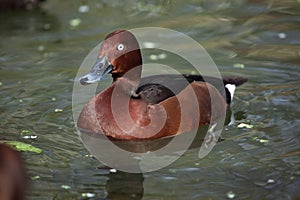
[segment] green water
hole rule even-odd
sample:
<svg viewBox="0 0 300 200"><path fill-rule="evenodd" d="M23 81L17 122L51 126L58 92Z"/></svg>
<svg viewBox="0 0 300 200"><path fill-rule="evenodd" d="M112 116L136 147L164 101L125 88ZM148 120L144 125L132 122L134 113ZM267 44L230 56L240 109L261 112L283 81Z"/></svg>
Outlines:
<svg viewBox="0 0 300 200"><path fill-rule="evenodd" d="M28 143L42 149L42 153L27 152L23 153L32 182L28 199L225 199L232 194L235 199L300 199L300 149L299 140L300 130L299 109L300 84L300 2L291 0L249 1L244 0L224 1L219 0L207 1L139 1L131 0L118 2L85 0L67 1L50 0L43 5L43 9L30 12L0 12L0 103L0 139ZM72 88L77 71L85 56L112 30L145 27L154 26L168 28L185 33L204 46L218 66L221 73L227 75L241 75L248 78L248 82L237 90L232 109L236 114L236 125L225 127L222 135L223 141L218 143L208 156L200 160L197 156L197 150L190 149L181 158L171 165L161 170L145 174L112 173L101 163L90 155L79 138L72 117ZM88 13L79 13L78 8L82 5L89 5ZM237 128L240 123L251 124L253 128ZM35 136L27 140L24 135ZM105 80L104 85L109 84L110 80Z"/></svg>

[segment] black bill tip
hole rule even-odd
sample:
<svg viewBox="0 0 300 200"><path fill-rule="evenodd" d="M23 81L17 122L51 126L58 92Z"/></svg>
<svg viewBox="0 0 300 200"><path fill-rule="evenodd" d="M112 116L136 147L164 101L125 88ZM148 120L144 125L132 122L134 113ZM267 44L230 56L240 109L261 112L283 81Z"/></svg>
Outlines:
<svg viewBox="0 0 300 200"><path fill-rule="evenodd" d="M89 79L86 77L84 77L79 80L82 85L88 85L89 84L88 81Z"/></svg>

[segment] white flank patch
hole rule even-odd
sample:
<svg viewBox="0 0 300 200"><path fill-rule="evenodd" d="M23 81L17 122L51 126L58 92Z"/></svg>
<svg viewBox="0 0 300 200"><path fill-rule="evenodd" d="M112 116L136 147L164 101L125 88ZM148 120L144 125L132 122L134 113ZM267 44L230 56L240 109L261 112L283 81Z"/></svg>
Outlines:
<svg viewBox="0 0 300 200"><path fill-rule="evenodd" d="M233 99L234 94L236 87L236 85L232 84L226 84L225 86L228 90L230 92L231 98L231 102Z"/></svg>

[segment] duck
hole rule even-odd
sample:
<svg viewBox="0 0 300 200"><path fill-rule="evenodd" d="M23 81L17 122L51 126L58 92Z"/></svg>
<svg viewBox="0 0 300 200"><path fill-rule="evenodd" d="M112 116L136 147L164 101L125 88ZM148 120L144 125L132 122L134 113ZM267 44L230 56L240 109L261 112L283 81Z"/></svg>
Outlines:
<svg viewBox="0 0 300 200"><path fill-rule="evenodd" d="M170 137L196 130L200 127L207 125L217 119L226 115L226 111L232 101L235 89L247 81L247 78L236 76L219 78L188 74L163 74L141 77L143 63L139 44L134 34L127 30L116 30L106 36L100 47L99 54L95 63L90 72L80 77L79 81L83 86L97 82L102 80L106 75L111 74L113 80L111 85L93 97L83 108L77 120L77 126L79 130L88 133L102 134L111 139L120 140L150 140L167 137ZM218 87L219 82L222 88Z"/></svg>
<svg viewBox="0 0 300 200"><path fill-rule="evenodd" d="M8 200L13 199L23 200L26 199L26 195L28 187L29 181L28 176L26 170L24 161L20 152L17 151L10 146L4 143L0 143L0 178L1 176L0 183L0 199L4 199Z"/></svg>

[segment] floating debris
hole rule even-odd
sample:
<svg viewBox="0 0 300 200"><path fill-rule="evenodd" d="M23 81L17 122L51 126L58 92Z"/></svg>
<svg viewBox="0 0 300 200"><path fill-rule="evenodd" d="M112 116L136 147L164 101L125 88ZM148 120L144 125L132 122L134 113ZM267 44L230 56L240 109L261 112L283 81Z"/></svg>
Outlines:
<svg viewBox="0 0 300 200"><path fill-rule="evenodd" d="M78 12L82 13L86 13L89 12L90 9L88 5L83 5L78 8Z"/></svg>
<svg viewBox="0 0 300 200"><path fill-rule="evenodd" d="M108 170L112 173L116 173L117 171L117 170L113 168Z"/></svg>
<svg viewBox="0 0 300 200"><path fill-rule="evenodd" d="M256 137L253 137L253 141L254 140L261 143L267 143L270 141L268 139L264 139Z"/></svg>
<svg viewBox="0 0 300 200"><path fill-rule="evenodd" d="M164 53L162 53L158 55L152 54L149 56L150 60L155 60L162 59L160 60L166 59L167 55Z"/></svg>
<svg viewBox="0 0 300 200"><path fill-rule="evenodd" d="M53 111L57 113L59 112L62 112L64 110L62 109L57 108Z"/></svg>
<svg viewBox="0 0 300 200"><path fill-rule="evenodd" d="M56 101L56 98L54 97L51 98L52 101Z"/></svg>
<svg viewBox="0 0 300 200"><path fill-rule="evenodd" d="M94 193L90 193L89 192L85 193L82 193L81 196L85 198L92 198L96 196Z"/></svg>
<svg viewBox="0 0 300 200"><path fill-rule="evenodd" d="M253 125L248 124L244 123L239 124L237 127L240 128L245 128L249 129L253 128Z"/></svg>
<svg viewBox="0 0 300 200"><path fill-rule="evenodd" d="M25 139L36 139L38 137L35 135L27 135L22 137Z"/></svg>
<svg viewBox="0 0 300 200"><path fill-rule="evenodd" d="M164 53L162 53L158 55L158 59L166 59L167 55Z"/></svg>
<svg viewBox="0 0 300 200"><path fill-rule="evenodd" d="M16 150L21 151L29 152L40 153L43 151L42 149L35 147L30 144L22 143L24 142L12 141L5 141L3 142L14 147Z"/></svg>
<svg viewBox="0 0 300 200"><path fill-rule="evenodd" d="M31 180L35 180L40 179L40 176L38 175L31 177Z"/></svg>
<svg viewBox="0 0 300 200"><path fill-rule="evenodd" d="M71 19L69 25L70 23L70 26L74 28L80 25L81 21L81 19L77 18L73 18L75 19Z"/></svg>
<svg viewBox="0 0 300 200"><path fill-rule="evenodd" d="M32 131L25 129L21 131L21 135L22 134L30 133Z"/></svg>
<svg viewBox="0 0 300 200"><path fill-rule="evenodd" d="M0 82L0 86L4 85L2 84L4 83ZM299 51L299 53L300 53L300 52Z"/></svg>
<svg viewBox="0 0 300 200"><path fill-rule="evenodd" d="M278 36L280 39L284 39L288 36L284 33L279 33Z"/></svg>
<svg viewBox="0 0 300 200"><path fill-rule="evenodd" d="M154 54L151 54L149 58L151 59L149 60L158 60L158 56Z"/></svg>
<svg viewBox="0 0 300 200"><path fill-rule="evenodd" d="M276 182L275 181L274 179L268 179L267 182L268 184L272 184Z"/></svg>
<svg viewBox="0 0 300 200"><path fill-rule="evenodd" d="M244 69L245 67L245 65L241 63L237 63L233 65L235 67L233 68L237 68Z"/></svg>
<svg viewBox="0 0 300 200"><path fill-rule="evenodd" d="M143 44L145 48L154 48L155 47L155 43L151 42L144 42Z"/></svg>
<svg viewBox="0 0 300 200"><path fill-rule="evenodd" d="M227 197L227 198L231 199L235 198L236 195L234 195L236 194L231 191L230 191L226 193Z"/></svg>
<svg viewBox="0 0 300 200"><path fill-rule="evenodd" d="M67 190L72 188L71 187L67 185L61 185L61 189L62 188Z"/></svg>

